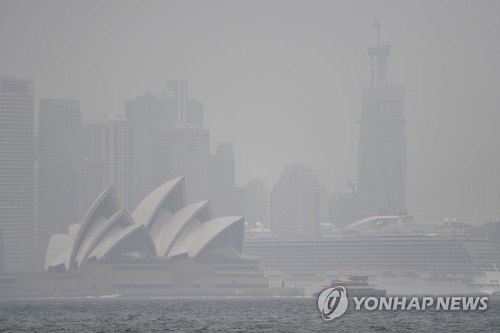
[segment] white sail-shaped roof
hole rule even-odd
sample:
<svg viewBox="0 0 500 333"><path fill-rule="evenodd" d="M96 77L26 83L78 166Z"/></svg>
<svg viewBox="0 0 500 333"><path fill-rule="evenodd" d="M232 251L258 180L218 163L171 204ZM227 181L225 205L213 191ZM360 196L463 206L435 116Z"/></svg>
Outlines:
<svg viewBox="0 0 500 333"><path fill-rule="evenodd" d="M176 242L186 233L198 227L203 222L210 219L210 209L207 201L204 201L192 204L185 207L176 212L171 218L163 222L162 226L157 233L152 235L154 241L157 247L158 255L168 257L168 253L174 244Z"/></svg>
<svg viewBox="0 0 500 333"><path fill-rule="evenodd" d="M156 248L146 228L142 225L136 225L134 224L123 229L118 232L111 238L107 239L107 241L102 243L96 248L95 253L96 260L104 257L112 258L121 257L156 257L157 253Z"/></svg>
<svg viewBox="0 0 500 333"><path fill-rule="evenodd" d="M53 267L63 267L67 270L73 268L80 267L92 259L100 259L106 257L157 257L156 248L148 231L144 225L136 225L126 210L121 209L113 188L109 188L101 194L88 211L82 223L69 226L68 232L75 236L75 238L65 235L54 235L49 244L46 261L46 269Z"/></svg>
<svg viewBox="0 0 500 333"><path fill-rule="evenodd" d="M229 244L241 254L244 235L244 218L237 216L231 216L227 217L221 217L204 222L198 230L196 238L193 242L189 252L189 257L193 258L198 256L211 247L220 247Z"/></svg>
<svg viewBox="0 0 500 333"><path fill-rule="evenodd" d="M44 269L47 270L50 268L56 268L62 266L65 270L69 269L69 265L71 252L72 247L74 243L74 239L67 235L63 234L53 234L50 239L46 254Z"/></svg>
<svg viewBox="0 0 500 333"><path fill-rule="evenodd" d="M118 211L120 210L120 205L115 192L111 186L101 194L88 211L76 236L70 259L70 267L76 266L77 268L84 260L86 255L92 246L94 239L102 230L105 226L108 219Z"/></svg>
<svg viewBox="0 0 500 333"><path fill-rule="evenodd" d="M244 232L244 221L242 217L227 217L212 219L209 201L201 201L184 207L185 187L183 176L159 186L138 205L131 217L126 210L121 208L114 190L110 187L100 195L90 208L82 223L69 225L68 235L55 235L51 238L46 255L45 269L64 269L68 270L78 268L93 260L155 257L159 256L170 260L180 258L231 258L240 257Z"/></svg>
<svg viewBox="0 0 500 333"><path fill-rule="evenodd" d="M75 223L77 224L73 224L69 225L68 230L68 235L74 239L76 238L79 230L82 224L80 223Z"/></svg>
<svg viewBox="0 0 500 333"><path fill-rule="evenodd" d="M184 206L185 198L185 186L184 177L179 177L165 183L154 190L145 198L141 202L136 208L132 214L132 217L136 224L140 224L145 225L148 230L157 230L164 219L169 217Z"/></svg>
<svg viewBox="0 0 500 333"><path fill-rule="evenodd" d="M85 252L81 251L83 260L82 259L81 265L85 264L88 260L96 256L97 248L102 248L103 244L112 241L118 237L120 231L130 226L135 225L127 211L125 209L121 209L108 219L102 227L98 231L92 239L90 240Z"/></svg>
<svg viewBox="0 0 500 333"><path fill-rule="evenodd" d="M196 240L201 224L199 224L193 228L189 231L184 233L175 243L167 254L167 258L170 259L181 256L187 256L189 253L190 248L191 248Z"/></svg>

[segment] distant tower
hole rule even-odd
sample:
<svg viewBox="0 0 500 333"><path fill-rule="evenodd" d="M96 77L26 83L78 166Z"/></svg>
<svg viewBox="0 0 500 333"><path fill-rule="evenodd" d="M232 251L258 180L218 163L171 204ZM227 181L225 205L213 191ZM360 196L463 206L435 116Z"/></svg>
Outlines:
<svg viewBox="0 0 500 333"><path fill-rule="evenodd" d="M388 58L390 49L388 45L380 45L380 25L375 17L373 26L377 29L377 45L368 49L368 54L370 58L370 87L364 88L362 94L362 107L360 125L360 133L358 163L358 204L360 217L372 216L379 214L399 214L404 212L406 207L406 148L404 122L404 86L388 83Z"/></svg>
<svg viewBox="0 0 500 333"><path fill-rule="evenodd" d="M133 180L133 157L132 144L133 140L132 127L123 116L109 115L100 120L94 124L93 137L95 141L95 157L102 169L102 186L101 191L110 186L113 186L123 207L132 210L134 201L132 188Z"/></svg>
<svg viewBox="0 0 500 333"><path fill-rule="evenodd" d="M39 219L38 223L39 233L39 242L41 253L45 253L49 239L53 234L66 232L69 225L80 222L80 201L79 194L81 147L81 121L80 104L78 100L55 99L40 99L38 122L39 148L38 178L39 202Z"/></svg>
<svg viewBox="0 0 500 333"><path fill-rule="evenodd" d="M134 135L133 141L134 167L134 191L135 203L140 202L148 193L161 184L163 180L155 177L155 162L157 158L156 141L160 132L164 132L165 128L173 124L184 124L191 128L203 129L203 104L195 99L188 97L187 81L183 80L168 80L167 85L168 91L156 92L149 92L125 103L125 114L127 119L133 127Z"/></svg>
<svg viewBox="0 0 500 333"><path fill-rule="evenodd" d="M83 125L82 132L83 143L82 147L81 174L80 192L82 217L83 218L92 204L102 191L104 187L103 182L103 171L104 165L103 161L97 158L95 139L94 135L95 129L94 124L87 123Z"/></svg>
<svg viewBox="0 0 500 333"><path fill-rule="evenodd" d="M201 129L203 128L203 104L195 99L188 97L187 80L167 80L167 88L173 93L172 100L173 104L173 108L168 109L167 112L168 122L189 124Z"/></svg>
<svg viewBox="0 0 500 333"><path fill-rule="evenodd" d="M209 131L204 129L200 129L188 124L175 123L166 125L156 133L156 138L154 143L153 174L155 180L160 184L174 178L181 176L185 176L186 188L186 199L188 203L193 203L199 201L206 200L208 196L208 169L209 147Z"/></svg>
<svg viewBox="0 0 500 333"><path fill-rule="evenodd" d="M1 77L0 82L0 233L1 269L5 272L29 271L33 269L34 245L34 140L34 110L33 81Z"/></svg>
<svg viewBox="0 0 500 333"><path fill-rule="evenodd" d="M214 216L237 215L235 199L235 167L234 154L232 146L230 143L220 143L217 147L216 153L209 157L209 198Z"/></svg>
<svg viewBox="0 0 500 333"><path fill-rule="evenodd" d="M313 238L319 236L320 232L320 224L324 223L328 223L328 195L324 187L313 172L311 167L300 165L295 165L286 167L278 182L272 190L270 202L271 210L271 228L277 237L284 239L300 239Z"/></svg>
<svg viewBox="0 0 500 333"><path fill-rule="evenodd" d="M260 179L252 179L245 185L245 204L244 215L249 228L255 228L259 222L265 228L269 228L269 195L266 183Z"/></svg>

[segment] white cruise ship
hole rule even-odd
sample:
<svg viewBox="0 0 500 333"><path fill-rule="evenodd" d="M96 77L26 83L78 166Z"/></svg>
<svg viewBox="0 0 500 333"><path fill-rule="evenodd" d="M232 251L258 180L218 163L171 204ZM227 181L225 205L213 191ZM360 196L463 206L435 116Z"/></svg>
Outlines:
<svg viewBox="0 0 500 333"><path fill-rule="evenodd" d="M386 290L388 295L454 295L491 294L496 291L500 291L500 274L496 266L500 267L500 248L486 238L473 237L457 224L445 223L431 224L417 223L407 216L379 216L354 223L341 230L334 228L315 239L301 240L280 239L269 233L262 235L249 233L244 243L244 254L261 258L261 267L269 278L271 287L304 288L307 295L316 292L318 287L323 286L333 280L355 274L369 275L371 284L377 288Z"/></svg>

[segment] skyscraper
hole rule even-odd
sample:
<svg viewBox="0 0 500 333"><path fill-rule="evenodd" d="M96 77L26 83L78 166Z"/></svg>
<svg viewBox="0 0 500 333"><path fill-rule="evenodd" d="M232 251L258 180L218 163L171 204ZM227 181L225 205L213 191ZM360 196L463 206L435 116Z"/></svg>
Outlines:
<svg viewBox="0 0 500 333"><path fill-rule="evenodd" d="M40 251L44 254L50 238L53 234L66 232L69 225L80 222L80 199L79 195L81 146L81 117L79 101L62 99L40 99L38 122L39 148L38 179L39 203L39 215L38 226Z"/></svg>
<svg viewBox="0 0 500 333"><path fill-rule="evenodd" d="M156 157L155 142L161 129L163 131L168 124L186 124L193 128L203 129L203 105L195 99L188 97L187 82L184 80L168 80L167 85L168 91L164 91L159 93L148 92L145 96L140 96L125 103L125 114L128 121L133 125L134 133L133 144L134 148L133 152L134 156L134 190L136 202L146 195L157 186L161 184L161 180L155 178L153 169Z"/></svg>
<svg viewBox="0 0 500 333"><path fill-rule="evenodd" d="M85 210L89 206L96 196L109 186L113 186L123 207L129 209L134 208L133 183L133 152L132 148L133 140L133 132L132 127L126 119L122 116L113 115L103 116L101 120L92 122L86 125L85 131L86 141L85 154L82 163L84 184L82 184L82 192L85 199L90 198L90 201L84 202Z"/></svg>
<svg viewBox="0 0 500 333"><path fill-rule="evenodd" d="M82 215L82 219L88 210L100 193L102 193L104 187L103 182L103 161L98 158L95 136L95 121L83 123L82 130L82 149L81 172L81 177L80 192Z"/></svg>
<svg viewBox="0 0 500 333"><path fill-rule="evenodd" d="M34 225L34 111L33 82L29 80L8 78L2 77L0 81L0 252L0 271L7 272L29 271L33 269L34 243L33 229Z"/></svg>
<svg viewBox="0 0 500 333"><path fill-rule="evenodd" d="M164 128L158 131L154 147L155 149L153 174L155 180L161 183L180 176L184 176L186 184L186 197L187 203L192 203L204 200L208 197L208 169L209 147L209 131L187 124L173 123L175 124L165 124Z"/></svg>
<svg viewBox="0 0 500 333"><path fill-rule="evenodd" d="M313 172L311 167L300 165L293 165L286 167L278 182L272 189L270 202L271 210L271 229L277 237L285 239L298 239L313 238L319 235L321 223L328 223L328 195L325 189Z"/></svg>
<svg viewBox="0 0 500 333"><path fill-rule="evenodd" d="M388 45L380 45L380 25L376 20L374 25L377 29L377 45L368 49L368 53L370 57L370 86L363 89L358 160L358 203L360 218L380 214L400 214L404 212L406 207L406 150L404 120L404 86L389 83L388 76L388 58L390 49Z"/></svg>
<svg viewBox="0 0 500 333"><path fill-rule="evenodd" d="M183 123L192 125L197 128L201 129L204 127L203 122L203 104L195 99L189 97L188 95L187 80L169 80L167 83L167 88L172 92L171 102L172 108L167 108L166 112L167 122L178 123Z"/></svg>
<svg viewBox="0 0 500 333"><path fill-rule="evenodd" d="M244 215L249 228L256 228L257 223L261 223L261 226L265 228L269 228L269 195L266 183L260 179L250 179L245 186L245 204Z"/></svg>
<svg viewBox="0 0 500 333"><path fill-rule="evenodd" d="M103 190L109 186L113 186L123 207L132 210L134 201L132 188L133 180L133 152L132 148L133 140L132 128L128 121L123 117L114 115L104 116L104 118L94 124L94 137L97 160L101 162L102 170L102 182Z"/></svg>
<svg viewBox="0 0 500 333"><path fill-rule="evenodd" d="M235 191L235 169L234 152L231 143L219 143L215 154L209 156L209 171L208 175L209 185L209 198L214 216L237 215L241 214L241 212L237 212L237 197Z"/></svg>

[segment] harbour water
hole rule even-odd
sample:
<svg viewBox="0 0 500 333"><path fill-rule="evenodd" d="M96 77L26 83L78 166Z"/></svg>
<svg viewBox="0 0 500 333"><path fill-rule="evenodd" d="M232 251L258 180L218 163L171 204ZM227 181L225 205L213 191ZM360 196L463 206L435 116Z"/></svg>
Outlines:
<svg viewBox="0 0 500 333"><path fill-rule="evenodd" d="M329 331L342 332L498 332L500 328L500 304L490 301L488 309L484 311L357 311L349 310L341 317L329 322L323 321L319 312L314 298L295 297L243 298L138 298L116 297L84 297L80 298L20 298L0 299L0 332L325 332Z"/></svg>

